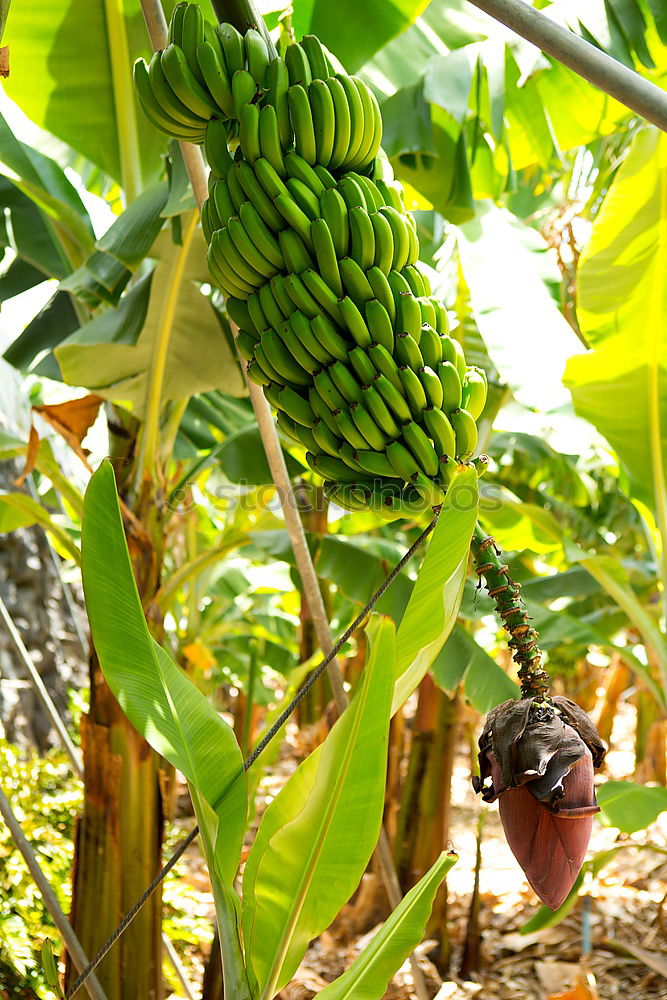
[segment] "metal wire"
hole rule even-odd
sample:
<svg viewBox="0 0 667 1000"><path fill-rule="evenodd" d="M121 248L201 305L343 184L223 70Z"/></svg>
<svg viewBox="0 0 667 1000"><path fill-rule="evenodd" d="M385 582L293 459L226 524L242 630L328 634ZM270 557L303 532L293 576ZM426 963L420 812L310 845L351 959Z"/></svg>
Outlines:
<svg viewBox="0 0 667 1000"><path fill-rule="evenodd" d="M312 673L299 691L244 762L241 770L230 781L213 807L217 809L235 783L257 760L286 722L314 684L354 632L362 624L396 577L435 528L440 512L438 507L432 520L388 575L375 593ZM172 855L161 871L125 916L121 922L66 993L66 1000L71 1000L86 980L108 953L160 884L199 834L199 827L195 826Z"/></svg>

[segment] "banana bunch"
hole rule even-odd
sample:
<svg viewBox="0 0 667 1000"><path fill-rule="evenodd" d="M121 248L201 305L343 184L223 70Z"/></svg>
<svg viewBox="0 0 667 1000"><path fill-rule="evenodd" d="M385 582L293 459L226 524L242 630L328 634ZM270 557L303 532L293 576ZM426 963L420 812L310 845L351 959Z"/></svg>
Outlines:
<svg viewBox="0 0 667 1000"><path fill-rule="evenodd" d="M441 502L456 463L470 461L477 446L477 421L486 403L487 385L483 370L467 366L461 346L450 336L447 314L418 265L419 243L413 218L405 208L402 193L381 150L382 122L376 99L364 81L337 72L314 35L287 47L284 58L271 58L265 42L256 30L241 36L231 25L208 26L195 3L179 3L173 12L167 49L135 67L136 89L149 118L166 133L203 144L210 168L209 195L202 208L202 227L209 245L208 264L213 282L227 298L228 313L239 328L237 343L250 379L262 387L284 433L304 448L309 467L325 480L328 495L347 510L373 509L389 517L410 515Z"/></svg>

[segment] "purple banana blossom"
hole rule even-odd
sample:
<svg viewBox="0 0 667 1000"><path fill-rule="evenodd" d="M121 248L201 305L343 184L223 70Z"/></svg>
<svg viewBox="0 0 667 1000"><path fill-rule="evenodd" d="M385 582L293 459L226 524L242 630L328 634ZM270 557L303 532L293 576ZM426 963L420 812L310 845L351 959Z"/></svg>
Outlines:
<svg viewBox="0 0 667 1000"><path fill-rule="evenodd" d="M546 701L541 697L505 702L490 712L479 742L480 777L473 777L474 788L489 802L499 799L500 816L509 846L538 896L552 910L558 909L569 893L582 865L591 835L594 814L598 811L593 784L594 769L603 763L605 748L588 716L571 700L558 696Z"/></svg>

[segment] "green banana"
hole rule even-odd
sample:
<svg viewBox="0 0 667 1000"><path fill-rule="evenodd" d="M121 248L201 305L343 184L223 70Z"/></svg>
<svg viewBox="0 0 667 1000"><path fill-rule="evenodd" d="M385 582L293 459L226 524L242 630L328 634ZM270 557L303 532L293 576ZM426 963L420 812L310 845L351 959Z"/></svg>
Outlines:
<svg viewBox="0 0 667 1000"><path fill-rule="evenodd" d="M261 387L265 387L270 384L270 380L264 373L261 367L255 358L253 358L247 362L245 371L247 378L255 384Z"/></svg>
<svg viewBox="0 0 667 1000"><path fill-rule="evenodd" d="M231 85L225 69L219 59L215 48L208 42L204 42L196 48L196 56L203 81L218 107L226 118L230 118L234 116L235 111Z"/></svg>
<svg viewBox="0 0 667 1000"><path fill-rule="evenodd" d="M339 456L350 468L365 475L366 475L366 470L355 460L356 451L347 440L341 442L339 450Z"/></svg>
<svg viewBox="0 0 667 1000"><path fill-rule="evenodd" d="M396 473L394 468L385 454L373 451L362 450L358 450L353 453L355 459L363 470L373 476L394 477Z"/></svg>
<svg viewBox="0 0 667 1000"><path fill-rule="evenodd" d="M182 42L178 43L184 54L189 68L199 83L205 84L197 60L196 52L197 46L204 43L204 20L199 4L192 3L187 6L182 17L180 26Z"/></svg>
<svg viewBox="0 0 667 1000"><path fill-rule="evenodd" d="M246 160L252 163L261 156L259 132L259 123L260 113L257 104L244 104L240 111L239 120L239 144Z"/></svg>
<svg viewBox="0 0 667 1000"><path fill-rule="evenodd" d="M483 370L479 368L469 368L463 381L462 392L462 407L469 412L475 421L480 417L484 409L486 402L488 390L488 386L486 376Z"/></svg>
<svg viewBox="0 0 667 1000"><path fill-rule="evenodd" d="M347 100L345 91L339 79L330 76L325 82L330 92L334 109L334 131L332 149L328 166L332 170L336 170L344 162L350 142L351 130L350 107Z"/></svg>
<svg viewBox="0 0 667 1000"><path fill-rule="evenodd" d="M275 207L271 199L267 195L257 175L257 167L261 162L270 166L266 160L260 159L255 161L255 169L248 163L242 161L234 165L234 169L229 172L227 179L231 196L238 213L243 203L248 200L252 203L263 221L270 231L277 233L286 228L286 224L282 217ZM238 204L235 195L234 183L241 196L240 204Z"/></svg>
<svg viewBox="0 0 667 1000"><path fill-rule="evenodd" d="M243 224L238 216L233 216L228 221L227 228L232 241L238 253L248 265L265 278L271 278L278 269L264 257L250 237Z"/></svg>
<svg viewBox="0 0 667 1000"><path fill-rule="evenodd" d="M228 172L225 179L227 184L229 194L236 213L238 212L243 204L249 197L241 186L240 181L240 173L245 166L252 174L252 168L246 163L241 162L234 163L232 168Z"/></svg>
<svg viewBox="0 0 667 1000"><path fill-rule="evenodd" d="M402 381L400 391L396 386L387 376L380 372L373 378L373 385L397 418L400 423L412 420L412 414L410 409L403 394L403 386Z"/></svg>
<svg viewBox="0 0 667 1000"><path fill-rule="evenodd" d="M375 262L375 239L374 228L368 213L360 207L356 207L349 211L350 241L350 255L360 266L364 271L373 266Z"/></svg>
<svg viewBox="0 0 667 1000"><path fill-rule="evenodd" d="M265 259L276 269L281 270L285 265L279 244L274 235L261 217L254 204L249 199L241 207L238 214L250 239ZM216 208L219 213L217 197L215 200Z"/></svg>
<svg viewBox="0 0 667 1000"><path fill-rule="evenodd" d="M311 223L310 234L317 261L319 273L327 284L338 297L342 297L344 293L334 244L330 229L323 218L317 218Z"/></svg>
<svg viewBox="0 0 667 1000"><path fill-rule="evenodd" d="M340 361L336 361L328 367L328 372L335 386L343 396L348 403L359 402L362 397L362 391L361 387L348 367Z"/></svg>
<svg viewBox="0 0 667 1000"><path fill-rule="evenodd" d="M371 215L378 212L384 205L385 203L379 190L373 181L364 174L355 174L355 179L364 191L368 211Z"/></svg>
<svg viewBox="0 0 667 1000"><path fill-rule="evenodd" d="M473 418L469 412L465 409L461 408L452 412L450 418L456 437L457 452L456 457L463 460L473 455L478 442L478 434L477 427Z"/></svg>
<svg viewBox="0 0 667 1000"><path fill-rule="evenodd" d="M390 354L394 349L394 334L392 324L388 313L380 301L374 298L369 300L365 303L364 313L367 326L373 342L382 345Z"/></svg>
<svg viewBox="0 0 667 1000"><path fill-rule="evenodd" d="M373 384L368 384L363 387L362 392L362 402L382 432L391 438L395 438L400 435L401 431L398 425L394 419L382 397Z"/></svg>
<svg viewBox="0 0 667 1000"><path fill-rule="evenodd" d="M398 367L391 353L381 344L376 342L372 344L367 353L377 373L384 375L395 387L400 392L402 392L402 385L398 371Z"/></svg>
<svg viewBox="0 0 667 1000"><path fill-rule="evenodd" d="M454 365L448 361L442 361L436 367L436 372L443 388L443 400L442 407L446 412L450 412L461 407L462 401L462 385L457 371Z"/></svg>
<svg viewBox="0 0 667 1000"><path fill-rule="evenodd" d="M402 430L403 438L421 468L427 476L436 476L439 467L437 455L433 445L421 427L416 422L412 421L403 425Z"/></svg>
<svg viewBox="0 0 667 1000"><path fill-rule="evenodd" d="M377 127L377 121L381 118L379 108L372 92L365 82L355 76L350 77L359 92L362 107L363 127L363 139L354 157L348 160L348 166L353 170L363 170L377 154L379 148L382 132Z"/></svg>
<svg viewBox="0 0 667 1000"><path fill-rule="evenodd" d="M279 175L284 175L285 167L280 138L278 116L275 108L269 104L265 104L259 112L258 127L258 137L261 157L267 160Z"/></svg>
<svg viewBox="0 0 667 1000"><path fill-rule="evenodd" d="M186 0L175 5L172 12L168 28L168 43L174 42L180 46L182 41L182 26L185 12L189 4Z"/></svg>
<svg viewBox="0 0 667 1000"><path fill-rule="evenodd" d="M233 25L226 23L216 25L216 32L220 41L222 51L228 76L231 80L236 72L245 68L245 49L242 36Z"/></svg>
<svg viewBox="0 0 667 1000"><path fill-rule="evenodd" d="M333 176L328 169L323 165L318 163L313 166L313 171L320 181L325 189L332 189L336 187L336 182Z"/></svg>
<svg viewBox="0 0 667 1000"><path fill-rule="evenodd" d="M344 324L347 328L356 344L363 348L367 348L372 344L371 337L362 315L354 301L348 295L338 301L338 306L341 312Z"/></svg>
<svg viewBox="0 0 667 1000"><path fill-rule="evenodd" d="M309 318L313 318L319 311L318 305L306 287L300 276L295 273L290 273L284 278L285 287L290 298L296 307L304 313Z"/></svg>
<svg viewBox="0 0 667 1000"><path fill-rule="evenodd" d="M236 214L226 181L221 179L214 183L209 196L214 213L211 217L221 223L214 228L222 228L226 225L229 218Z"/></svg>
<svg viewBox="0 0 667 1000"><path fill-rule="evenodd" d="M245 306L247 312L251 320L253 327L257 330L259 335L264 331L273 325L268 320L261 303L259 291L250 294L245 302L241 302L241 305ZM242 326L243 324L239 322L232 316L237 325ZM261 339L259 336L255 339Z"/></svg>
<svg viewBox="0 0 667 1000"><path fill-rule="evenodd" d="M334 244L336 255L339 259L347 255L349 242L348 209L342 196L336 189L328 189L320 196L320 208L322 217L328 226L330 230Z"/></svg>
<svg viewBox="0 0 667 1000"><path fill-rule="evenodd" d="M391 228L394 246L394 253L392 263L392 268L400 272L407 262L410 248L410 241L408 231L408 224L403 216L396 209L389 205L382 208L378 211L386 220Z"/></svg>
<svg viewBox="0 0 667 1000"><path fill-rule="evenodd" d="M374 234L374 258L372 263L379 268L387 275L392 268L394 255L394 244L393 233L390 225L385 216L378 211L370 214L370 219Z"/></svg>
<svg viewBox="0 0 667 1000"><path fill-rule="evenodd" d="M269 362L281 377L283 383L290 382L298 386L309 386L312 380L311 375L302 368L289 351L276 331L271 329L263 331L261 339L261 346Z"/></svg>
<svg viewBox="0 0 667 1000"><path fill-rule="evenodd" d="M335 294L323 279L321 275L310 267L304 270L301 276L309 292L319 305L339 327L345 327L345 322L340 303Z"/></svg>
<svg viewBox="0 0 667 1000"><path fill-rule="evenodd" d="M278 242L280 251L288 271L298 274L313 263L309 253L302 240L293 230L288 228L278 234Z"/></svg>
<svg viewBox="0 0 667 1000"><path fill-rule="evenodd" d="M369 501L371 497L371 490L358 485L344 484L339 486L331 482L325 486L325 494L328 500L333 502L343 509L351 512L367 510Z"/></svg>
<svg viewBox="0 0 667 1000"><path fill-rule="evenodd" d="M244 106L253 102L256 94L257 86L255 81L250 72L245 69L239 69L233 75L231 79L232 92L234 103L235 113L235 117L240 118L242 110Z"/></svg>
<svg viewBox="0 0 667 1000"><path fill-rule="evenodd" d="M356 175L352 173L347 173L338 181L337 188L345 201L348 211L356 207L367 209L367 204L364 190L356 180Z"/></svg>
<svg viewBox="0 0 667 1000"><path fill-rule="evenodd" d="M151 88L147 67L142 59L138 59L134 64L133 75L136 92L144 114L154 127L165 134L184 141L200 143L205 133L202 128L196 125L185 125L165 112L163 105L156 98Z"/></svg>
<svg viewBox="0 0 667 1000"><path fill-rule="evenodd" d="M326 189L326 186L321 179L317 171L317 165L311 166L304 158L294 151L291 150L285 154L285 168L288 175L296 180L300 181L304 185L319 199ZM316 215L320 216L319 204L319 200Z"/></svg>
<svg viewBox="0 0 667 1000"><path fill-rule="evenodd" d="M278 307L286 318L294 311L296 307L289 294L285 283L286 279L281 275L275 275L269 282L270 287Z"/></svg>
<svg viewBox="0 0 667 1000"><path fill-rule="evenodd" d="M302 85L303 88L307 88L312 80L312 75L308 58L306 52L299 43L295 43L288 46L285 52L285 60L289 73L289 77L290 85Z"/></svg>
<svg viewBox="0 0 667 1000"><path fill-rule="evenodd" d="M434 331L437 335L437 312L431 300L427 297L420 294L416 296L418 298L422 319L422 326L427 325L431 326ZM414 294L414 286L411 286ZM409 270L406 267L404 271Z"/></svg>
<svg viewBox="0 0 667 1000"><path fill-rule="evenodd" d="M426 366L418 370L418 376L424 389L428 404L440 408L443 402L443 387L436 373L430 367Z"/></svg>
<svg viewBox="0 0 667 1000"><path fill-rule="evenodd" d="M331 379L328 370L323 369L313 377L312 382L317 392L323 401L329 408L333 412L339 409L345 409L347 405L346 401Z"/></svg>
<svg viewBox="0 0 667 1000"><path fill-rule="evenodd" d="M355 347L348 353L348 359L351 364L363 387L370 384L376 373L375 367L366 351L359 347Z"/></svg>
<svg viewBox="0 0 667 1000"><path fill-rule="evenodd" d="M309 84L308 93L314 130L316 149L315 162L326 166L330 163L335 136L335 113L333 101L330 91L323 79L315 79Z"/></svg>
<svg viewBox="0 0 667 1000"><path fill-rule="evenodd" d="M219 243L220 251L234 275L251 285L253 289L257 288L264 282L265 276L248 263L238 250L232 239L228 227L219 232Z"/></svg>
<svg viewBox="0 0 667 1000"><path fill-rule="evenodd" d="M289 87L289 72L283 59L279 58L271 60L267 71L265 82L267 86L266 105L274 107L277 117L281 146L285 147L292 143L292 131L289 113L288 91Z"/></svg>
<svg viewBox="0 0 667 1000"><path fill-rule="evenodd" d="M223 246L222 239L225 230L218 230L212 234L211 241L207 258L210 270L215 282L227 296L231 295L237 298L244 299L255 289L256 285L246 280L237 273L228 262L226 250Z"/></svg>
<svg viewBox="0 0 667 1000"><path fill-rule="evenodd" d="M311 222L320 216L318 199L309 187L297 178L292 177L288 177L285 182L291 196L299 207Z"/></svg>
<svg viewBox="0 0 667 1000"><path fill-rule="evenodd" d="M368 449L368 443L353 421L348 410L343 408L333 410L333 418L337 426L339 433L353 449Z"/></svg>
<svg viewBox="0 0 667 1000"><path fill-rule="evenodd" d="M255 360L262 370L269 378L276 389L282 388L284 380L282 378L271 364L260 341L255 348ZM268 394L265 391L265 395L269 398ZM276 401L273 405L278 406Z"/></svg>
<svg viewBox="0 0 667 1000"><path fill-rule="evenodd" d="M260 32L253 28L251 28L246 31L244 39L244 46L248 69L259 88L264 86L266 74L270 60L267 45Z"/></svg>
<svg viewBox="0 0 667 1000"><path fill-rule="evenodd" d="M225 307L228 315L232 321L240 330L244 330L248 332L252 335L255 342L259 339L259 334L263 327L258 327L251 316L248 302L232 297L226 300Z"/></svg>
<svg viewBox="0 0 667 1000"><path fill-rule="evenodd" d="M418 344L409 333L397 333L395 340L395 349L394 353L399 367L403 365L409 366L415 373L425 365Z"/></svg>
<svg viewBox="0 0 667 1000"><path fill-rule="evenodd" d="M388 182L383 179L377 179L375 183L382 195L387 206L392 206L399 215L403 215L406 210L402 198L401 189L397 182Z"/></svg>
<svg viewBox="0 0 667 1000"><path fill-rule="evenodd" d="M450 329L449 319L447 311L441 303L433 299L431 300L436 308L437 316L437 323L436 328L438 332L443 335L449 335Z"/></svg>
<svg viewBox="0 0 667 1000"><path fill-rule="evenodd" d="M427 404L425 393L421 383L416 373L409 366L399 366L399 375L403 388L404 394L413 415L417 420L421 417L421 413Z"/></svg>
<svg viewBox="0 0 667 1000"><path fill-rule="evenodd" d="M317 151L313 119L307 90L301 84L293 84L288 91L288 97L290 116L295 139L295 146L297 153L303 157L311 166L317 162Z"/></svg>
<svg viewBox="0 0 667 1000"><path fill-rule="evenodd" d="M398 331L410 334L417 344L420 344L421 334L421 313L418 301L411 293L400 295L397 305L397 319L396 323Z"/></svg>
<svg viewBox="0 0 667 1000"><path fill-rule="evenodd" d="M217 113L218 109L208 90L204 89L195 76L189 66L184 53L179 47L172 43L161 54L160 61L165 77L171 88L182 103L196 115L207 120Z"/></svg>
<svg viewBox="0 0 667 1000"><path fill-rule="evenodd" d="M278 400L280 407L292 419L298 424L310 429L316 418L309 401L300 394L287 385L278 394Z"/></svg>
<svg viewBox="0 0 667 1000"><path fill-rule="evenodd" d="M320 362L318 361L307 351L294 331L291 321L288 320L283 322L276 331L294 359L303 369L312 375L318 372L322 367Z"/></svg>
<svg viewBox="0 0 667 1000"><path fill-rule="evenodd" d="M326 423L318 418L316 418L312 426L312 433L318 445L318 450L334 457L339 458L341 442L340 438L331 433Z"/></svg>
<svg viewBox="0 0 667 1000"><path fill-rule="evenodd" d="M300 44L307 57L313 82L318 79L325 80L331 76L332 70L331 64L319 39L314 35L310 34L304 36L301 40Z"/></svg>
<svg viewBox="0 0 667 1000"><path fill-rule="evenodd" d="M366 302L375 297L371 286L364 272L355 259L349 256L339 259L339 270L343 283L348 295L354 302L358 309L364 309Z"/></svg>
<svg viewBox="0 0 667 1000"><path fill-rule="evenodd" d="M309 399L312 410L316 417L325 422L330 431L335 435L339 434L337 423L331 410L314 387L309 390Z"/></svg>
<svg viewBox="0 0 667 1000"><path fill-rule="evenodd" d="M403 275L399 271L392 269L386 276L387 281L390 286L396 310L397 310L402 296L412 296L412 292L408 283Z"/></svg>
<svg viewBox="0 0 667 1000"><path fill-rule="evenodd" d="M213 177L213 187L215 187L215 181L216 177L219 183L226 178L234 162L229 154L227 146L227 132L222 118L212 118L207 127L204 139L204 152L206 156L206 161L211 169L209 180ZM222 186L228 192L227 183Z"/></svg>
<svg viewBox="0 0 667 1000"><path fill-rule="evenodd" d="M391 287L387 275L378 267L374 266L366 272L367 279L373 291L374 297L379 300L386 310L393 326L396 320L396 307Z"/></svg>
<svg viewBox="0 0 667 1000"><path fill-rule="evenodd" d="M236 337L236 346L243 359L248 362L254 359L254 352L256 341L247 331L240 329Z"/></svg>
<svg viewBox="0 0 667 1000"><path fill-rule="evenodd" d="M324 350L328 351L337 360L342 361L346 361L348 353L348 344L326 316L319 313L311 319L311 328L314 335Z"/></svg>
<svg viewBox="0 0 667 1000"><path fill-rule="evenodd" d="M258 295L260 304L267 321L267 326L277 329L286 318L279 306L273 292L270 282L266 282L259 290Z"/></svg>
<svg viewBox="0 0 667 1000"><path fill-rule="evenodd" d="M311 429L303 426L300 424L295 422L295 432L298 439L301 444L306 450L314 453L318 451L319 447L317 442L314 437Z"/></svg>
<svg viewBox="0 0 667 1000"><path fill-rule="evenodd" d="M421 335L419 341L419 347L424 359L424 363L435 370L442 359L442 351L441 338L430 324L426 323L421 326Z"/></svg>
<svg viewBox="0 0 667 1000"><path fill-rule="evenodd" d="M435 407L427 407L423 413L423 420L427 430L434 443L439 458L446 456L454 458L457 450L455 433L450 421L443 411Z"/></svg>
<svg viewBox="0 0 667 1000"><path fill-rule="evenodd" d="M413 475L419 474L421 470L419 465L412 453L404 444L399 441L393 441L386 446L385 453L397 476L405 481L409 481Z"/></svg>
<svg viewBox="0 0 667 1000"><path fill-rule="evenodd" d="M310 250L312 250L312 242L310 236L310 225L311 221L308 217L294 200L290 193L277 195L274 199L272 203L291 229L296 231L298 235Z"/></svg>
<svg viewBox="0 0 667 1000"><path fill-rule="evenodd" d="M300 443L299 437L296 430L297 424L282 411L279 408L276 413L276 420L279 430L283 432L286 436L295 442Z"/></svg>
<svg viewBox="0 0 667 1000"><path fill-rule="evenodd" d="M344 168L353 161L364 141L364 130L365 124L363 107L359 91L353 81L347 76L343 74L336 74L336 79L341 83L349 109L350 119L350 139L347 150L340 164L338 164L338 169Z"/></svg>
<svg viewBox="0 0 667 1000"><path fill-rule="evenodd" d="M359 431L366 440L372 450L381 451L385 446L387 442L387 438L363 404L364 403L354 402L350 404L350 414L353 421Z"/></svg>
<svg viewBox="0 0 667 1000"><path fill-rule="evenodd" d="M303 346L316 361L322 366L328 365L335 360L331 352L323 346L314 333L312 327L311 322L307 316L299 310L295 310L290 317L290 322L295 335L297 336Z"/></svg>
<svg viewBox="0 0 667 1000"><path fill-rule="evenodd" d="M166 119L172 119L179 123L184 130L194 129L197 133L206 129L208 119L206 115L195 114L190 107L181 100L167 80L162 63L162 52L154 52L148 67L148 80L135 80L135 84L143 84L143 88L139 91L140 96L154 116L161 111ZM151 104L151 94L154 100Z"/></svg>
<svg viewBox="0 0 667 1000"><path fill-rule="evenodd" d="M274 409L279 410L279 405L278 392L283 388L279 381L277 384L271 381L266 385L264 387L264 393L265 397Z"/></svg>

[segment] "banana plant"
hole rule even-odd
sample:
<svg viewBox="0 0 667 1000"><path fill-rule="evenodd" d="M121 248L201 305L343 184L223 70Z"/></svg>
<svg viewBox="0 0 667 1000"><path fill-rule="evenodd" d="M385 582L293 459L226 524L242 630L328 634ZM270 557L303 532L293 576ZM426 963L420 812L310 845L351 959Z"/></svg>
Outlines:
<svg viewBox="0 0 667 1000"><path fill-rule="evenodd" d="M244 1000L271 1000L292 977L311 939L325 929L357 886L378 837L384 804L387 740L392 709L410 693L433 658L433 642L415 645L412 618L422 616L436 588L432 630L441 637L453 623L457 602L442 609L442 594L460 592L467 562L467 539L477 513L474 505L463 512L453 503L442 515L418 583L397 635L391 619L378 617L369 625L369 658L351 703L322 745L304 761L264 813L245 867L241 902L233 886L245 825L247 802L243 761L232 731L152 637L147 626L133 576L111 465L104 463L92 477L84 499L83 578L90 621L102 668L123 709L155 748L183 772L190 785L212 883L219 926L226 995ZM381 934L330 990L332 996L352 996L361 983L368 998L381 998L389 980L419 939L435 891L456 858L444 855L394 912ZM470 491L470 474L462 473L462 488Z"/></svg>

